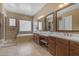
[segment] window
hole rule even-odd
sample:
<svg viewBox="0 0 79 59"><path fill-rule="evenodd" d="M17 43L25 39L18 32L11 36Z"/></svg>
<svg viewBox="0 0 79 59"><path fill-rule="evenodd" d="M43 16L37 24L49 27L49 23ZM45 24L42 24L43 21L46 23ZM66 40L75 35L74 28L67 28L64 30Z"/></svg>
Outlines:
<svg viewBox="0 0 79 59"><path fill-rule="evenodd" d="M38 22L38 29L41 30L42 30L42 22Z"/></svg>
<svg viewBox="0 0 79 59"><path fill-rule="evenodd" d="M19 31L32 31L32 23L31 25L32 21L30 21L20 20L19 24L20 22Z"/></svg>
<svg viewBox="0 0 79 59"><path fill-rule="evenodd" d="M16 19L14 19L10 18L9 21L9 26L16 26Z"/></svg>

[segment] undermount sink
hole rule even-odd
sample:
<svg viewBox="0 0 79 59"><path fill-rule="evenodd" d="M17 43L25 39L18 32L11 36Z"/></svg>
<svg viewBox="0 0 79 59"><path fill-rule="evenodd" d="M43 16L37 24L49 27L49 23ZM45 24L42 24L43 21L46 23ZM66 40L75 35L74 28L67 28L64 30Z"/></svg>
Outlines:
<svg viewBox="0 0 79 59"><path fill-rule="evenodd" d="M50 34L50 36L64 36L64 33L52 33L54 34Z"/></svg>

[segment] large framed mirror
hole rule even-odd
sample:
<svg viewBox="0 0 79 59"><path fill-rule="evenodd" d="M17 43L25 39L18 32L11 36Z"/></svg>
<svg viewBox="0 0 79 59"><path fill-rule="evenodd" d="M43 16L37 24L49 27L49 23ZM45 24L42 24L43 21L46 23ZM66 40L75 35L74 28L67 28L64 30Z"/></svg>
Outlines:
<svg viewBox="0 0 79 59"><path fill-rule="evenodd" d="M54 16L52 12L51 14L47 15L46 18L46 27L47 31L53 31L54 29L54 21L53 16Z"/></svg>
<svg viewBox="0 0 79 59"><path fill-rule="evenodd" d="M37 25L37 30L41 31L45 31L45 18L44 17L42 18L37 20L37 24L36 27Z"/></svg>
<svg viewBox="0 0 79 59"><path fill-rule="evenodd" d="M73 4L66 7L62 9L57 11L57 31L79 31L79 3L75 4Z"/></svg>

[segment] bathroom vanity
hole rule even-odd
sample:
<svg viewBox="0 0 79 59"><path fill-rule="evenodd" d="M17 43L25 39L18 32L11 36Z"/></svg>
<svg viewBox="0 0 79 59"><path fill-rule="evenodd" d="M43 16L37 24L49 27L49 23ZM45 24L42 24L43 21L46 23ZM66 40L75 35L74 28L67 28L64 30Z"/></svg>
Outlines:
<svg viewBox="0 0 79 59"><path fill-rule="evenodd" d="M33 39L35 42L38 43L39 45L41 45L40 40L42 40L42 39L44 40L47 39L47 43L48 43L47 48L49 52L51 53L52 55L54 55L54 56L79 56L79 37L73 37L73 36L66 36L62 34L62 35L60 35L61 33L60 34L59 33L58 34L57 33L55 34L55 33L53 34L48 33L48 35L47 34L45 34L45 37L44 34L41 33L41 34L38 33L38 34L37 33L34 33L34 36L33 37L34 39ZM40 34L38 35L38 34ZM57 35L56 35L57 34ZM47 35L47 36L46 36Z"/></svg>

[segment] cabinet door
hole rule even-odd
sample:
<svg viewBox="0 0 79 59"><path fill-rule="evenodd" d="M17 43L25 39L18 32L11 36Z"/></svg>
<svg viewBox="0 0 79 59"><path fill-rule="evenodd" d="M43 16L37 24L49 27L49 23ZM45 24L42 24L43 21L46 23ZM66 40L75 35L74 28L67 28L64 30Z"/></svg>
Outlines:
<svg viewBox="0 0 79 59"><path fill-rule="evenodd" d="M55 44L56 40L56 39L52 37L49 37L48 40L48 50L52 55L56 55L56 42Z"/></svg>
<svg viewBox="0 0 79 59"><path fill-rule="evenodd" d="M56 45L56 55L59 56L68 56L68 48L64 45Z"/></svg>
<svg viewBox="0 0 79 59"><path fill-rule="evenodd" d="M33 39L33 41L39 44L39 37L41 37L37 34L34 34Z"/></svg>
<svg viewBox="0 0 79 59"><path fill-rule="evenodd" d="M37 35L35 34L34 42L35 41L36 43L37 39Z"/></svg>
<svg viewBox="0 0 79 59"><path fill-rule="evenodd" d="M70 56L79 56L79 42L71 41L70 42Z"/></svg>
<svg viewBox="0 0 79 59"><path fill-rule="evenodd" d="M33 41L35 41L35 37L36 37L34 32L33 37Z"/></svg>
<svg viewBox="0 0 79 59"><path fill-rule="evenodd" d="M69 54L69 41L65 39L57 38L56 41L56 55L59 56L68 56Z"/></svg>
<svg viewBox="0 0 79 59"><path fill-rule="evenodd" d="M48 38L48 45L50 45L55 46L55 38Z"/></svg>
<svg viewBox="0 0 79 59"><path fill-rule="evenodd" d="M79 49L74 47L70 47L70 56L79 56Z"/></svg>
<svg viewBox="0 0 79 59"><path fill-rule="evenodd" d="M36 43L40 44L39 43L39 40L40 36L38 35L36 35Z"/></svg>

